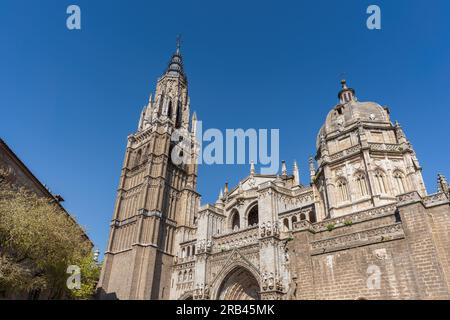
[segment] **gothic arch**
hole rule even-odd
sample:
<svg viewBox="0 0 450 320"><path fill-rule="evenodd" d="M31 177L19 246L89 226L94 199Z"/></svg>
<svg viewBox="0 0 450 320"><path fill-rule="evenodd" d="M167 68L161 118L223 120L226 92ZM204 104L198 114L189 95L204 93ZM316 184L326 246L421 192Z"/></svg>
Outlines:
<svg viewBox="0 0 450 320"><path fill-rule="evenodd" d="M374 171L374 177L377 193L378 194L386 194L388 189L387 187L386 174L384 170L380 168L376 168Z"/></svg>
<svg viewBox="0 0 450 320"><path fill-rule="evenodd" d="M406 177L404 173L399 169L395 169L392 175L395 183L395 187L397 191L397 194L402 194L408 191L408 186Z"/></svg>
<svg viewBox="0 0 450 320"><path fill-rule="evenodd" d="M345 202L350 200L349 187L347 179L343 178L344 177L339 177L336 182L337 190L338 194L338 198L340 203Z"/></svg>
<svg viewBox="0 0 450 320"><path fill-rule="evenodd" d="M243 300L260 299L259 293L260 291L260 276L258 271L251 265L247 264L243 261L238 261L231 264L220 272L219 276L213 281L211 288L212 298L219 300L231 300L229 299Z"/></svg>
<svg viewBox="0 0 450 320"><path fill-rule="evenodd" d="M358 195L361 197L365 196L369 194L368 190L367 181L367 177L365 173L362 171L360 170L356 172L354 176L356 184Z"/></svg>
<svg viewBox="0 0 450 320"><path fill-rule="evenodd" d="M258 203L257 201L249 205L245 215L248 227L255 225L258 225L259 221L259 214L258 207Z"/></svg>
<svg viewBox="0 0 450 320"><path fill-rule="evenodd" d="M240 215L237 209L234 209L231 211L229 224L230 230L234 230L236 226L238 230L239 228L240 230Z"/></svg>

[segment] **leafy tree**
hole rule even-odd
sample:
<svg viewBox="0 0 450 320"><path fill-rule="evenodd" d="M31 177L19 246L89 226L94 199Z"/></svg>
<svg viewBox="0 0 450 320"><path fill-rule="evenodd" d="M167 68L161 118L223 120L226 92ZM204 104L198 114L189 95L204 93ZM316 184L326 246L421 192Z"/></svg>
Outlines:
<svg viewBox="0 0 450 320"><path fill-rule="evenodd" d="M99 268L93 259L92 248L83 231L69 215L55 202L43 197L39 197L23 188L18 188L0 180L0 290L16 296L22 296L34 289L46 294L49 299L71 298L86 299L92 296L94 292L99 273ZM81 270L81 289L69 290L66 283L69 276L66 269L71 265L78 265Z"/></svg>

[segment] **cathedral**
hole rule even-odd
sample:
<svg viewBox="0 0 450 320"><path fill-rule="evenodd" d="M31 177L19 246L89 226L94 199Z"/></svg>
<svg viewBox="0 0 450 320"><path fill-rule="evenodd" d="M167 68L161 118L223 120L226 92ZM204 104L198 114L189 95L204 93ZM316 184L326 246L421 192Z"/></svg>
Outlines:
<svg viewBox="0 0 450 320"><path fill-rule="evenodd" d="M226 185L215 203L200 205L200 195L197 191L197 165L196 116L191 117L188 83L178 45L162 77L157 81L156 90L141 114L137 131L128 138L98 291L100 299L196 299L242 300L367 299L450 299L450 190L445 177L439 173L436 193L428 194L422 176L422 168L411 144L399 123L391 121L389 109L374 102L361 102L356 98L355 91L342 79L337 103L329 112L317 135L315 157L309 159L309 181L300 181L297 163L290 168L282 161L281 172L275 175L259 175L251 162L248 175L233 187ZM173 131L182 128L189 132L193 147L187 157L194 161L176 165L170 158L175 143L170 139Z"/></svg>

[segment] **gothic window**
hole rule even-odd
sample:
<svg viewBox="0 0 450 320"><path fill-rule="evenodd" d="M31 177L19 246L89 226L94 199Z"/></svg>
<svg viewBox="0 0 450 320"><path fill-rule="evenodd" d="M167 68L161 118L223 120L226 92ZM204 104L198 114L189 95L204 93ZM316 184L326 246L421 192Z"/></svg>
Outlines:
<svg viewBox="0 0 450 320"><path fill-rule="evenodd" d="M239 213L236 211L235 211L232 216L232 220L231 226L232 230L238 230L240 227L240 220Z"/></svg>
<svg viewBox="0 0 450 320"><path fill-rule="evenodd" d="M315 212L311 211L310 210L309 216L309 220L311 223L315 223L316 221L316 217Z"/></svg>
<svg viewBox="0 0 450 320"><path fill-rule="evenodd" d="M192 250L192 255L195 255L195 245L193 245Z"/></svg>
<svg viewBox="0 0 450 320"><path fill-rule="evenodd" d="M161 115L161 114L163 110L164 96L164 95L163 93L160 97L158 109L157 113L159 114L157 115Z"/></svg>
<svg viewBox="0 0 450 320"><path fill-rule="evenodd" d="M186 281L187 279L187 272L185 269L183 276L183 281Z"/></svg>
<svg viewBox="0 0 450 320"><path fill-rule="evenodd" d="M185 258L186 256L186 252L184 247L182 250L181 258Z"/></svg>
<svg viewBox="0 0 450 320"><path fill-rule="evenodd" d="M180 271L178 275L178 282L181 282L182 280L182 272Z"/></svg>
<svg viewBox="0 0 450 320"><path fill-rule="evenodd" d="M178 101L177 111L176 115L175 126L176 128L180 128L181 127L182 117L182 105L180 101Z"/></svg>
<svg viewBox="0 0 450 320"><path fill-rule="evenodd" d="M248 226L252 226L257 225L259 221L258 220L258 206L256 205L254 206L253 206L249 212L248 217Z"/></svg>
<svg viewBox="0 0 450 320"><path fill-rule="evenodd" d="M190 247L187 247L187 256L188 258L191 254L190 249Z"/></svg>
<svg viewBox="0 0 450 320"><path fill-rule="evenodd" d="M367 195L368 195L368 191L367 186L365 174L362 172L360 172L356 174L356 181L357 187L358 192L361 197Z"/></svg>
<svg viewBox="0 0 450 320"><path fill-rule="evenodd" d="M172 101L169 101L167 114L168 118L172 118L172 111L173 113L172 108Z"/></svg>
<svg viewBox="0 0 450 320"><path fill-rule="evenodd" d="M142 154L142 150L140 149L139 149L136 154L135 161L134 165L136 166L140 164Z"/></svg>
<svg viewBox="0 0 450 320"><path fill-rule="evenodd" d="M289 229L289 220L287 218L283 219L283 221L284 231L288 231Z"/></svg>
<svg viewBox="0 0 450 320"><path fill-rule="evenodd" d="M375 172L374 176L375 178L375 182L378 194L385 194L387 189L386 188L385 174L384 173L381 169L377 169Z"/></svg>
<svg viewBox="0 0 450 320"><path fill-rule="evenodd" d="M189 273L188 279L191 280L192 280L193 276L192 268L191 270L190 268Z"/></svg>
<svg viewBox="0 0 450 320"><path fill-rule="evenodd" d="M349 201L350 200L349 196L348 187L347 181L343 178L342 178L338 180L337 185L339 200L341 202Z"/></svg>
<svg viewBox="0 0 450 320"><path fill-rule="evenodd" d="M305 220L306 218L305 214L303 213L301 214L300 215L300 220Z"/></svg>
<svg viewBox="0 0 450 320"><path fill-rule="evenodd" d="M393 177L394 175L394 179L398 194L401 194L406 192L406 189L405 178L402 172L400 171L395 171Z"/></svg>
<svg viewBox="0 0 450 320"><path fill-rule="evenodd" d="M291 221L291 225L294 226L294 223L297 222L297 217L296 216L292 216Z"/></svg>

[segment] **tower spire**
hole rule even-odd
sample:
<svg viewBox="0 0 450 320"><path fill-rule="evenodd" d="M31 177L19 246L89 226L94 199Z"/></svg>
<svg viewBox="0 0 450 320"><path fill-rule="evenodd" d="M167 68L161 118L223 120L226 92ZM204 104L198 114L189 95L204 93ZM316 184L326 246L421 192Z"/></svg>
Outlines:
<svg viewBox="0 0 450 320"><path fill-rule="evenodd" d="M172 56L165 73L167 75L173 76L177 76L179 75L186 80L186 78L183 67L182 57L180 49L181 45L181 36L177 34L176 46L176 50L174 54Z"/></svg>

